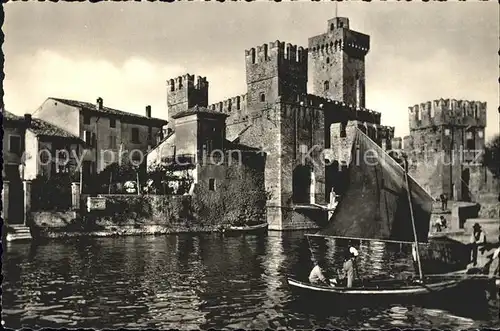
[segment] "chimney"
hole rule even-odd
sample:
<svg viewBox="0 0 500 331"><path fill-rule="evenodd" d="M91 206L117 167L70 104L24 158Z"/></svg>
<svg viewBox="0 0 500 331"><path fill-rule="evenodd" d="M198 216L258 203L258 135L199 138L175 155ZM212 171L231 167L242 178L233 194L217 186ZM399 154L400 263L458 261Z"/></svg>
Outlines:
<svg viewBox="0 0 500 331"><path fill-rule="evenodd" d="M102 110L103 106L103 100L100 96L98 99L97 97L96 104L96 109L98 110Z"/></svg>
<svg viewBox="0 0 500 331"><path fill-rule="evenodd" d="M32 115L28 113L27 113L25 114L24 115L24 120L27 127L30 127L31 125L32 119Z"/></svg>
<svg viewBox="0 0 500 331"><path fill-rule="evenodd" d="M151 106L149 105L147 106L146 107L146 117L151 118Z"/></svg>

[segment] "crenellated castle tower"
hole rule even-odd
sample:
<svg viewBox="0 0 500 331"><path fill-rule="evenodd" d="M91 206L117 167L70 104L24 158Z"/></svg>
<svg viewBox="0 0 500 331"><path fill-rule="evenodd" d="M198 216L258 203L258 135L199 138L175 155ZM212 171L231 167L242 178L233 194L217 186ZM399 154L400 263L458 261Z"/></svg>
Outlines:
<svg viewBox="0 0 500 331"><path fill-rule="evenodd" d="M485 137L484 132L486 125L486 102L449 99L440 99L419 104L409 107L409 120L410 136L404 137L403 149L412 157L415 165L412 170L414 175L428 190L434 196L438 196L444 192L452 199L468 201L472 199L473 191L480 187L480 183L473 184L473 172L477 172L481 163L481 158L485 145ZM475 175L482 177L481 173Z"/></svg>
<svg viewBox="0 0 500 331"><path fill-rule="evenodd" d="M172 128L173 122L173 116L182 111L185 111L197 105L204 107L208 106L208 90L209 84L206 78L198 76L195 82L195 75L186 74L185 75L167 80L167 106L169 127Z"/></svg>
<svg viewBox="0 0 500 331"><path fill-rule="evenodd" d="M307 74L308 56L307 49L279 41L275 41L258 47L245 50L246 75L247 85L247 106L253 110L266 109L268 105L276 102L280 96L282 101L296 101L298 95L307 94Z"/></svg>
<svg viewBox="0 0 500 331"><path fill-rule="evenodd" d="M349 19L342 17L336 17L328 21L327 32L313 37L309 38L309 46L311 75L313 83L313 94L343 102L349 105L361 108L365 108L365 57L369 50L370 46L370 36L349 29Z"/></svg>
<svg viewBox="0 0 500 331"><path fill-rule="evenodd" d="M263 149L266 154L265 163L265 186L270 195L266 208L269 228L277 230L313 228L324 225L328 219L325 207L330 200L332 189L339 195L346 186L344 170L349 162L351 149L356 128L360 129L382 147L389 148L394 134L394 128L381 125L381 113L365 108L365 68L364 59L369 49L369 36L350 30L348 18L337 17L328 21L327 32L309 39L309 48L278 41L265 44L245 50L245 61L247 89L246 93L209 105L207 109L227 115L226 126L226 136L229 141ZM169 119L177 113L195 105L204 106L208 99L208 82L204 78L195 83L193 76L187 75L170 80L168 97ZM307 94L308 74L313 80L314 94Z"/></svg>

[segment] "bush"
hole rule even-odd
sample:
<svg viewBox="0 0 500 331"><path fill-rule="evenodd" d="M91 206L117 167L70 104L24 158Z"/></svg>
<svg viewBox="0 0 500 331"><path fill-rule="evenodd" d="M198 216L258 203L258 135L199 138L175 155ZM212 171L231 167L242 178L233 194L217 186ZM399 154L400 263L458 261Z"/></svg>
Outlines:
<svg viewBox="0 0 500 331"><path fill-rule="evenodd" d="M65 174L54 174L49 178L45 176L38 176L32 181L31 194L31 207L33 211L54 211L71 209L72 204L71 197L71 183L73 179L71 175Z"/></svg>
<svg viewBox="0 0 500 331"><path fill-rule="evenodd" d="M500 135L496 135L491 141L487 143L485 147L484 164L493 174L495 178L500 178Z"/></svg>

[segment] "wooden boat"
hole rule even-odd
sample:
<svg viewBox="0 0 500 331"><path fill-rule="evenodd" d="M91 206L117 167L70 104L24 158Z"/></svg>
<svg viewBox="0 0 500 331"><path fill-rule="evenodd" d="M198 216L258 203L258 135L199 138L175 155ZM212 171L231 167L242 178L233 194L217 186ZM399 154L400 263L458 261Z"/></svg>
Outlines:
<svg viewBox="0 0 500 331"><path fill-rule="evenodd" d="M408 161L406 155L400 162L390 157L366 135L357 129L354 141L349 169L349 185L333 216L334 220L326 229L322 229L317 235L323 237L365 240L388 241L411 244L414 250L412 254L417 266L417 279L397 279L393 278L379 279L366 279L350 288L340 286L316 285L291 278L287 278L288 285L293 289L310 294L324 294L330 297L339 297L343 299L368 297L373 298L401 297L412 298L436 294L449 290L464 288L460 285L468 282L470 275L451 274L431 275L424 275L419 245L428 241L428 233L433 199L408 173ZM374 151L380 162L368 164L358 158L369 150Z"/></svg>
<svg viewBox="0 0 500 331"><path fill-rule="evenodd" d="M230 226L225 228L221 230L222 233L226 235L248 234L256 234L263 233L267 232L268 227L268 223L264 223L255 225L247 226Z"/></svg>
<svg viewBox="0 0 500 331"><path fill-rule="evenodd" d="M363 286L347 288L348 287L332 287L324 285L315 285L297 280L289 277L286 282L293 288L312 293L321 293L328 294L332 296L351 297L360 297L381 296L390 297L413 296L432 294L446 290L454 289L467 280L465 278L453 279L436 279L428 280L423 283L417 283L409 281L397 280L383 280L365 281Z"/></svg>

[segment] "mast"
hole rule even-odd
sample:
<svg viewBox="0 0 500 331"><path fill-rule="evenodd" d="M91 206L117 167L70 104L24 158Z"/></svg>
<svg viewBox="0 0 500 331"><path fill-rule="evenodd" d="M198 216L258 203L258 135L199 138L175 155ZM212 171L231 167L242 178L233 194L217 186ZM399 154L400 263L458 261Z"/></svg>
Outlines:
<svg viewBox="0 0 500 331"><path fill-rule="evenodd" d="M404 170L406 186L407 190L407 194L410 211L410 214L411 218L414 237L414 241L416 253L417 262L419 271L419 276L421 280L423 280L423 276L420 258L419 250L418 245L418 241L413 211L409 182L408 177L408 164L407 155L404 155L404 164L405 168Z"/></svg>

